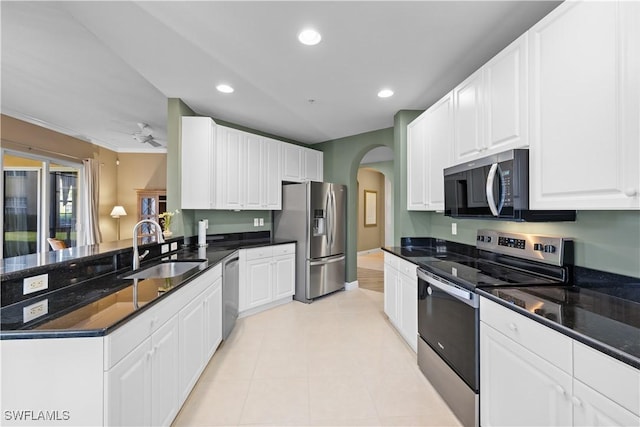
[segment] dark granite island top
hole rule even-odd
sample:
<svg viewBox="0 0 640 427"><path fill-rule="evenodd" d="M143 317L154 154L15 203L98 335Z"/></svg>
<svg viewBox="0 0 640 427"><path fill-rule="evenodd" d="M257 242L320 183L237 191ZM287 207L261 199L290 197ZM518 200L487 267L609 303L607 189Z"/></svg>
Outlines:
<svg viewBox="0 0 640 427"><path fill-rule="evenodd" d="M85 277L77 283L71 282L33 297L23 296L20 291L21 279L3 282L3 305L0 311L0 339L24 339L103 336L118 328L147 308L168 297L176 290L188 284L206 270L218 264L224 259L242 248L283 244L295 242L273 240L267 236L249 239L213 239L207 248L188 247L155 256L141 265L140 271L169 258L178 261L200 261L200 266L170 279L124 279L131 273L130 264L123 268L118 268L116 260L121 257L131 257L131 247L123 247L84 258L73 257L73 261ZM57 268L66 271L69 267L68 263L52 264L48 266L53 274ZM25 313L46 307L46 313L41 316L30 316ZM106 264L98 255L114 260L115 266L108 270ZM137 289L137 305L133 300L134 285ZM17 271L2 277L17 275ZM92 270L97 273L90 278ZM38 269L45 268L39 264Z"/></svg>

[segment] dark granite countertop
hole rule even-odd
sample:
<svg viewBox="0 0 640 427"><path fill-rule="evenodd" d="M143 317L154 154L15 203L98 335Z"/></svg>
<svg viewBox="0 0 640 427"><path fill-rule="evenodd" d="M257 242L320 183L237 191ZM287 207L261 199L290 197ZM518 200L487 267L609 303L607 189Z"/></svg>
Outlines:
<svg viewBox="0 0 640 427"><path fill-rule="evenodd" d="M571 282L561 286L532 286L481 288L476 288L477 293L530 318L634 367L640 369L640 279L575 266ZM421 262L432 261L448 252L467 257L476 256L475 247L433 238L403 238L400 246L382 248L388 252L420 266ZM527 310L518 305L518 299L522 297L521 292L555 306L560 315L548 316Z"/></svg>
<svg viewBox="0 0 640 427"><path fill-rule="evenodd" d="M149 307L170 296L175 290L187 285L202 272L216 265L238 249L292 243L296 242L271 239L267 237L241 240L215 240L207 247L200 248L191 246L148 260L141 265L140 271L169 258L180 261L197 260L203 261L200 266L181 275L168 279L137 279L138 307L133 304L134 279L123 278L131 273L130 268L109 272L90 279L29 298L4 306L0 310L0 339L20 339L103 336L113 331ZM25 321L28 310L33 307L40 308L46 299L46 314ZM83 258L75 258L77 263L82 263ZM89 256L85 262L92 262Z"/></svg>

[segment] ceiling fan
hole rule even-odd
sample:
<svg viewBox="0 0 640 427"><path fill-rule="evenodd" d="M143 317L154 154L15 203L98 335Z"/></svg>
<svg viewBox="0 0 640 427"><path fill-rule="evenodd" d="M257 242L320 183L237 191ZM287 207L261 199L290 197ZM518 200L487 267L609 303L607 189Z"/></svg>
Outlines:
<svg viewBox="0 0 640 427"><path fill-rule="evenodd" d="M134 133L133 136L136 141L140 143L147 143L154 147L159 147L162 145L154 139L152 133L152 129L148 124L139 122L137 124L140 130Z"/></svg>

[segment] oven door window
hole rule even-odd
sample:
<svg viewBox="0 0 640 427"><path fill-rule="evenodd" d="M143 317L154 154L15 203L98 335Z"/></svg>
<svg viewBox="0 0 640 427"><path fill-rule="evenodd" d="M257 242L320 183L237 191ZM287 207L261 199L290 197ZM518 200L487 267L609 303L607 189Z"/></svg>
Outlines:
<svg viewBox="0 0 640 427"><path fill-rule="evenodd" d="M478 351L479 321L478 310L462 302L453 296L430 285L420 278L418 293L418 327L420 337L445 360L448 364L474 391L478 392Z"/></svg>

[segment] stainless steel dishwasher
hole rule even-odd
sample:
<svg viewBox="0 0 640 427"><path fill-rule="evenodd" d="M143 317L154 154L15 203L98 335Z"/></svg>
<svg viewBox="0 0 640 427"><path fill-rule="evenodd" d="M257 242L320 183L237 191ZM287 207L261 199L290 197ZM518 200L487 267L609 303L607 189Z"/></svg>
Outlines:
<svg viewBox="0 0 640 427"><path fill-rule="evenodd" d="M223 282L222 289L222 301L223 309L222 324L223 340L227 338L231 332L238 316L239 298L239 256L235 253L223 261L223 269L222 278Z"/></svg>

